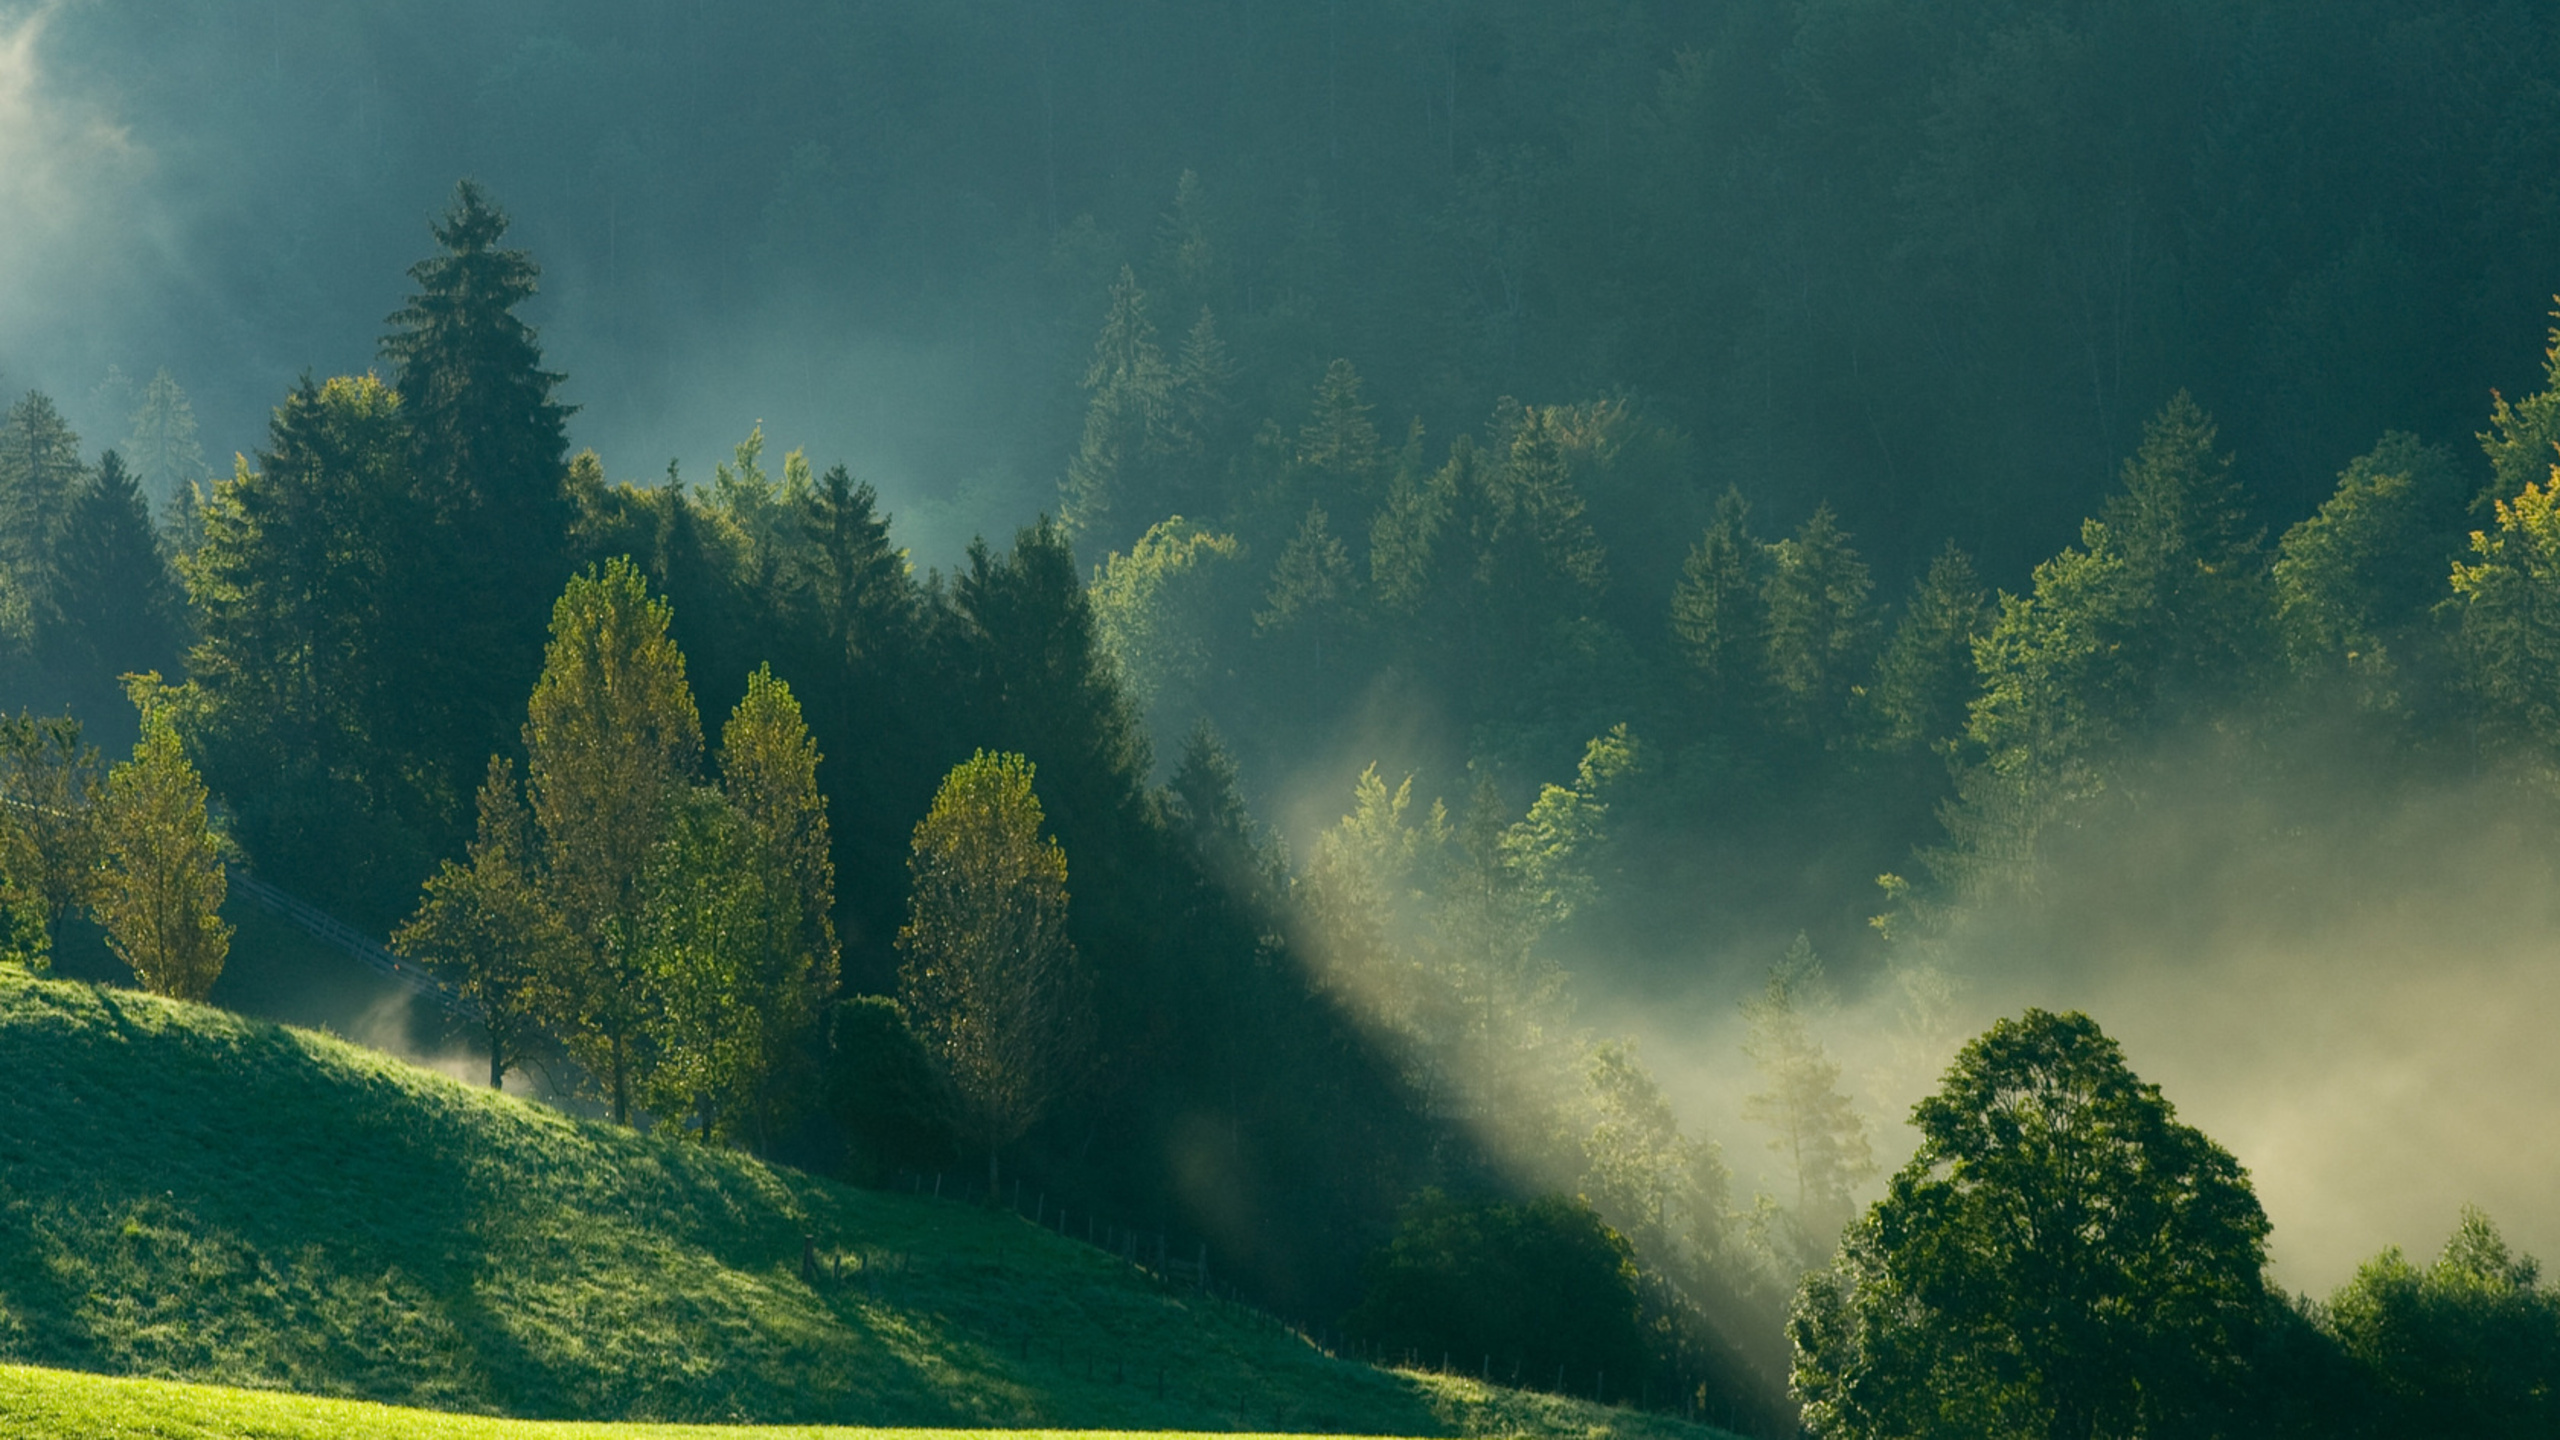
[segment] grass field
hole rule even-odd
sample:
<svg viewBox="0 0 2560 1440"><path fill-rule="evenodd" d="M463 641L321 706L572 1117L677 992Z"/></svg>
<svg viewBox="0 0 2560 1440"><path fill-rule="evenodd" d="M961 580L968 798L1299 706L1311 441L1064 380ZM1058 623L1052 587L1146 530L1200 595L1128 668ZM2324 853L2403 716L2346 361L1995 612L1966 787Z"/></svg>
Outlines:
<svg viewBox="0 0 2560 1440"><path fill-rule="evenodd" d="M1705 1435L1674 1420L1338 1361L1256 1312L1167 1285L1105 1253L1004 1212L848 1189L731 1153L618 1130L464 1085L328 1037L126 992L0 974L0 1361L102 1375L157 1377L480 1415L623 1421L1420 1434ZM133 1407L199 1405L234 1429L43 1429L36 1406L78 1404L90 1377L0 1377L0 1421L26 1434L357 1434L242 1418L304 1403L274 1395L155 1390ZM800 1279L803 1236L815 1236L833 1275Z"/></svg>

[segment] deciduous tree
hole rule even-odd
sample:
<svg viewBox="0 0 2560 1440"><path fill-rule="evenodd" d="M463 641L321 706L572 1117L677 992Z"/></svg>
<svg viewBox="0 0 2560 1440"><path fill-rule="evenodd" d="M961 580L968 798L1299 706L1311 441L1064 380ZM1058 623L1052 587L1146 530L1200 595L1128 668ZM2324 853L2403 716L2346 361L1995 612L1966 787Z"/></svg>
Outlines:
<svg viewBox="0 0 2560 1440"><path fill-rule="evenodd" d="M132 690L142 714L142 737L131 758L111 770L100 816L106 874L92 907L111 947L149 991L179 999L204 1000L224 968L233 928L219 917L227 888L218 838L209 821L207 794L158 695L158 675L137 676Z"/></svg>
<svg viewBox="0 0 2560 1440"><path fill-rule="evenodd" d="M1082 1066L1091 1025L1090 982L1067 932L1067 858L1055 839L1042 833L1045 822L1029 760L981 751L949 773L915 832L909 867L912 886L909 921L898 933L900 1000L920 1035L937 1058L965 1108L969 1133L986 1152L991 1195L997 1181L1000 1151L1034 1124Z"/></svg>
<svg viewBox="0 0 2560 1440"><path fill-rule="evenodd" d="M563 937L542 965L546 1016L577 1059L606 1084L615 1122L628 1123L648 995L635 935L645 896L643 873L692 783L701 750L700 724L681 654L670 635L671 606L649 595L645 581L626 557L573 578L555 606L545 666L530 700L524 730L532 811L543 835L546 896L561 918Z"/></svg>
<svg viewBox="0 0 2560 1440"><path fill-rule="evenodd" d="M2268 1225L2240 1165L2131 1072L2117 1047L2087 1016L2031 1010L1967 1044L1936 1093L1913 1110L1922 1144L1880 1200L1849 1234L1837 1262L1803 1282L1788 1329L1795 1351L1793 1382L1808 1430L1820 1438L2037 1436L2063 1440L2226 1431L2267 1298L2262 1277Z"/></svg>

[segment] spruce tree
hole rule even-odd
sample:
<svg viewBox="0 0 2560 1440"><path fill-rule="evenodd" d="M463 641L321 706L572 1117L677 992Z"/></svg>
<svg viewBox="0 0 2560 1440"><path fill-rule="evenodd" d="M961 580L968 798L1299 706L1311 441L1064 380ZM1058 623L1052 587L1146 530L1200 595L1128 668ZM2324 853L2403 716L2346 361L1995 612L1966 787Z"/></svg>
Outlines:
<svg viewBox="0 0 2560 1440"><path fill-rule="evenodd" d="M1110 306L1082 383L1090 395L1083 434L1062 486L1062 517L1070 535L1108 547L1158 518L1171 418L1172 374L1157 344L1146 295L1132 271L1124 266L1111 292Z"/></svg>
<svg viewBox="0 0 2560 1440"><path fill-rule="evenodd" d="M206 478L206 462L190 400L166 367L155 372L129 422L129 434L122 448L155 512L167 516L192 485Z"/></svg>
<svg viewBox="0 0 2560 1440"><path fill-rule="evenodd" d="M1767 562L1764 549L1748 530L1748 504L1736 489L1728 488L1717 503L1712 521L1688 555L1671 605L1670 628L1682 654L1726 709L1757 685L1764 644L1763 586Z"/></svg>
<svg viewBox="0 0 2560 1440"><path fill-rule="evenodd" d="M1992 612L1988 596L1968 556L1949 541L1914 588L1878 662L1864 698L1869 742L1884 750L1905 752L1958 735L1963 727L1966 705L1975 689L1973 644L1989 627Z"/></svg>
<svg viewBox="0 0 2560 1440"><path fill-rule="evenodd" d="M134 474L112 449L102 456L95 475L76 493L57 552L55 603L48 618L54 631L49 662L57 669L76 674L109 676L175 668L182 639L182 598L153 533L148 507Z"/></svg>
<svg viewBox="0 0 2560 1440"><path fill-rule="evenodd" d="M56 548L87 472L79 456L79 438L45 394L32 391L11 408L0 428L0 568L40 615L54 601Z"/></svg>
<svg viewBox="0 0 2560 1440"><path fill-rule="evenodd" d="M1852 669L1863 663L1874 620L1867 605L1872 583L1866 566L1825 503L1792 536L1769 547L1767 576L1761 594L1765 675L1779 723L1795 733L1819 739L1831 738L1843 721Z"/></svg>
<svg viewBox="0 0 2560 1440"><path fill-rule="evenodd" d="M448 767L460 767L505 744L508 715L542 664L542 620L567 571L567 407L553 397L563 375L544 369L536 331L514 312L536 293L540 269L526 251L497 247L510 222L479 185L465 179L443 217L430 226L441 251L408 270L419 290L386 321L392 328L380 343L408 417L416 481L434 522L403 540L427 575L410 602L445 607L436 644L412 657L422 665L441 657L468 658L423 678L416 696L439 710Z"/></svg>

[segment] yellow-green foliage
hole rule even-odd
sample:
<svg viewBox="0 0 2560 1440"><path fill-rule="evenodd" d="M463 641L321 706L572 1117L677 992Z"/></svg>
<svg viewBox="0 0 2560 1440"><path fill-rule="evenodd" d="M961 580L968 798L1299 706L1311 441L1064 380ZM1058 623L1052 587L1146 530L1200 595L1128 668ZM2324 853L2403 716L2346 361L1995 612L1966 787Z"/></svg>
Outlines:
<svg viewBox="0 0 2560 1440"><path fill-rule="evenodd" d="M728 1152L584 1122L320 1036L142 994L0 975L0 1362L225 1384L487 1414L585 1419L988 1426L1351 1430L1413 1434L1523 1425L1492 1395L1331 1359L1261 1316L1158 1284L1102 1252L1001 1212L846 1189ZM266 1396L181 1400L0 1370L0 1434L357 1434ZM844 1268L841 1280L799 1279L803 1235ZM1637 1416L1566 1409L1567 1429L1598 1434ZM863 1281L860 1256L907 1256Z"/></svg>

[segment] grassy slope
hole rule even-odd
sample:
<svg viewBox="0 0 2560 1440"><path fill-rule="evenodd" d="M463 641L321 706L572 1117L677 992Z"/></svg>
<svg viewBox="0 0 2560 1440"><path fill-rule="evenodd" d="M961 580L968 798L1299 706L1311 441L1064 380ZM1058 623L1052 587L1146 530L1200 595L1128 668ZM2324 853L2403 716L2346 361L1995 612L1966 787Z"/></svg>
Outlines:
<svg viewBox="0 0 2560 1440"><path fill-rule="evenodd" d="M1254 1313L1165 1288L1107 1255L1003 1213L847 1189L736 1155L619 1131L463 1085L330 1038L126 992L0 974L0 1362L295 1391L462 1412L591 1419L1150 1429L1700 1435L1672 1421L1388 1372L1331 1359ZM835 1254L903 1257L862 1279L807 1285L797 1275L804 1233Z"/></svg>

